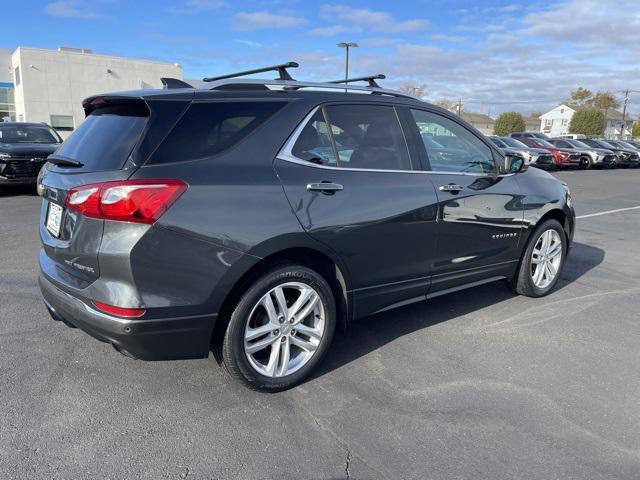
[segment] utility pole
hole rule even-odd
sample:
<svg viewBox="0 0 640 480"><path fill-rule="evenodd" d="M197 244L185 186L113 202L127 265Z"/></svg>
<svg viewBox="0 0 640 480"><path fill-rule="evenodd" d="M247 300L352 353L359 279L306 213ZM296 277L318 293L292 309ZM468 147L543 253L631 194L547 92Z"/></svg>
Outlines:
<svg viewBox="0 0 640 480"><path fill-rule="evenodd" d="M460 97L456 105L456 111L457 115L461 116L462 108L462 101Z"/></svg>
<svg viewBox="0 0 640 480"><path fill-rule="evenodd" d="M629 100L629 92L628 88L625 92L625 96L623 106L622 121L623 121L621 129L622 129L621 133L621 137L625 137L626 125L626 113L627 107Z"/></svg>
<svg viewBox="0 0 640 480"><path fill-rule="evenodd" d="M355 48L359 46L357 43L353 42L341 42L336 45L341 48L345 48L345 80L349 79L348 78L349 66L349 52L350 48Z"/></svg>

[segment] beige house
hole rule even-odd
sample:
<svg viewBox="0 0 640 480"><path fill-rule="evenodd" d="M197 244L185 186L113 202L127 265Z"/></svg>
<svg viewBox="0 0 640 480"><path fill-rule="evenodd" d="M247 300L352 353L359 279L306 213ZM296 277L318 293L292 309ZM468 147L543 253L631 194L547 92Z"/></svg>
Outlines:
<svg viewBox="0 0 640 480"><path fill-rule="evenodd" d="M485 114L474 113L470 112L463 112L461 116L466 121L472 125L477 129L484 135L493 135L494 131L495 120L489 116Z"/></svg>

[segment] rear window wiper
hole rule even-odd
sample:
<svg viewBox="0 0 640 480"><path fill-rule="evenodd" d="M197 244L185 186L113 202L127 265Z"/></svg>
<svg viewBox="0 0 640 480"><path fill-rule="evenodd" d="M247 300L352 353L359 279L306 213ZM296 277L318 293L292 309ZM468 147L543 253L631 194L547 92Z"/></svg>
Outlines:
<svg viewBox="0 0 640 480"><path fill-rule="evenodd" d="M74 167L79 168L85 165L81 162L65 157L60 156L51 154L47 157L47 161L53 164L66 167Z"/></svg>

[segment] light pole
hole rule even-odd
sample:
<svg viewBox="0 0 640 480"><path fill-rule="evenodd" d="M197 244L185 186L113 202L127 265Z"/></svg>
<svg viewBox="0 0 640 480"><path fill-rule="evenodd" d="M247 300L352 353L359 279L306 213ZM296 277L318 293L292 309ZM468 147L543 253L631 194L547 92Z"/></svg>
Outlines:
<svg viewBox="0 0 640 480"><path fill-rule="evenodd" d="M346 52L345 61L345 80L349 79L348 78L349 64L349 49L358 47L358 44L354 42L341 42L336 45L341 48L345 48Z"/></svg>

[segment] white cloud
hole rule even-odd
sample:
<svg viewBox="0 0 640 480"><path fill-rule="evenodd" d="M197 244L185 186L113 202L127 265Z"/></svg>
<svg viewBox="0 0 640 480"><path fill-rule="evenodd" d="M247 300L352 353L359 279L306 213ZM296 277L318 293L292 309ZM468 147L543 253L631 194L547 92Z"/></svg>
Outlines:
<svg viewBox="0 0 640 480"><path fill-rule="evenodd" d="M190 14L203 12L215 10L223 7L227 6L226 1L222 0L186 0L182 7L170 9L172 13L186 14Z"/></svg>
<svg viewBox="0 0 640 480"><path fill-rule="evenodd" d="M102 14L89 10L82 1L76 0L59 0L49 3L45 8L45 13L50 16L83 19L96 19L104 17Z"/></svg>
<svg viewBox="0 0 640 480"><path fill-rule="evenodd" d="M249 40L241 39L234 39L234 42L244 45L249 47L256 48L262 47L262 44L259 42Z"/></svg>
<svg viewBox="0 0 640 480"><path fill-rule="evenodd" d="M240 31L250 31L262 29L295 28L300 27L308 22L305 18L287 14L275 14L265 11L259 11L257 12L243 12L235 14L232 19L233 29Z"/></svg>
<svg viewBox="0 0 640 480"><path fill-rule="evenodd" d="M399 21L395 19L387 12L377 11L366 9L358 9L343 5L323 5L320 9L320 15L323 19L340 24L346 24L351 26L351 28L358 27L369 30L380 32L392 33L411 32L422 30L428 26L428 21L421 19L412 19L404 21Z"/></svg>
<svg viewBox="0 0 640 480"><path fill-rule="evenodd" d="M314 35L323 36L333 36L344 33L358 33L362 31L362 29L358 27L350 27L343 25L335 25L327 27L321 27L313 29L310 33Z"/></svg>

